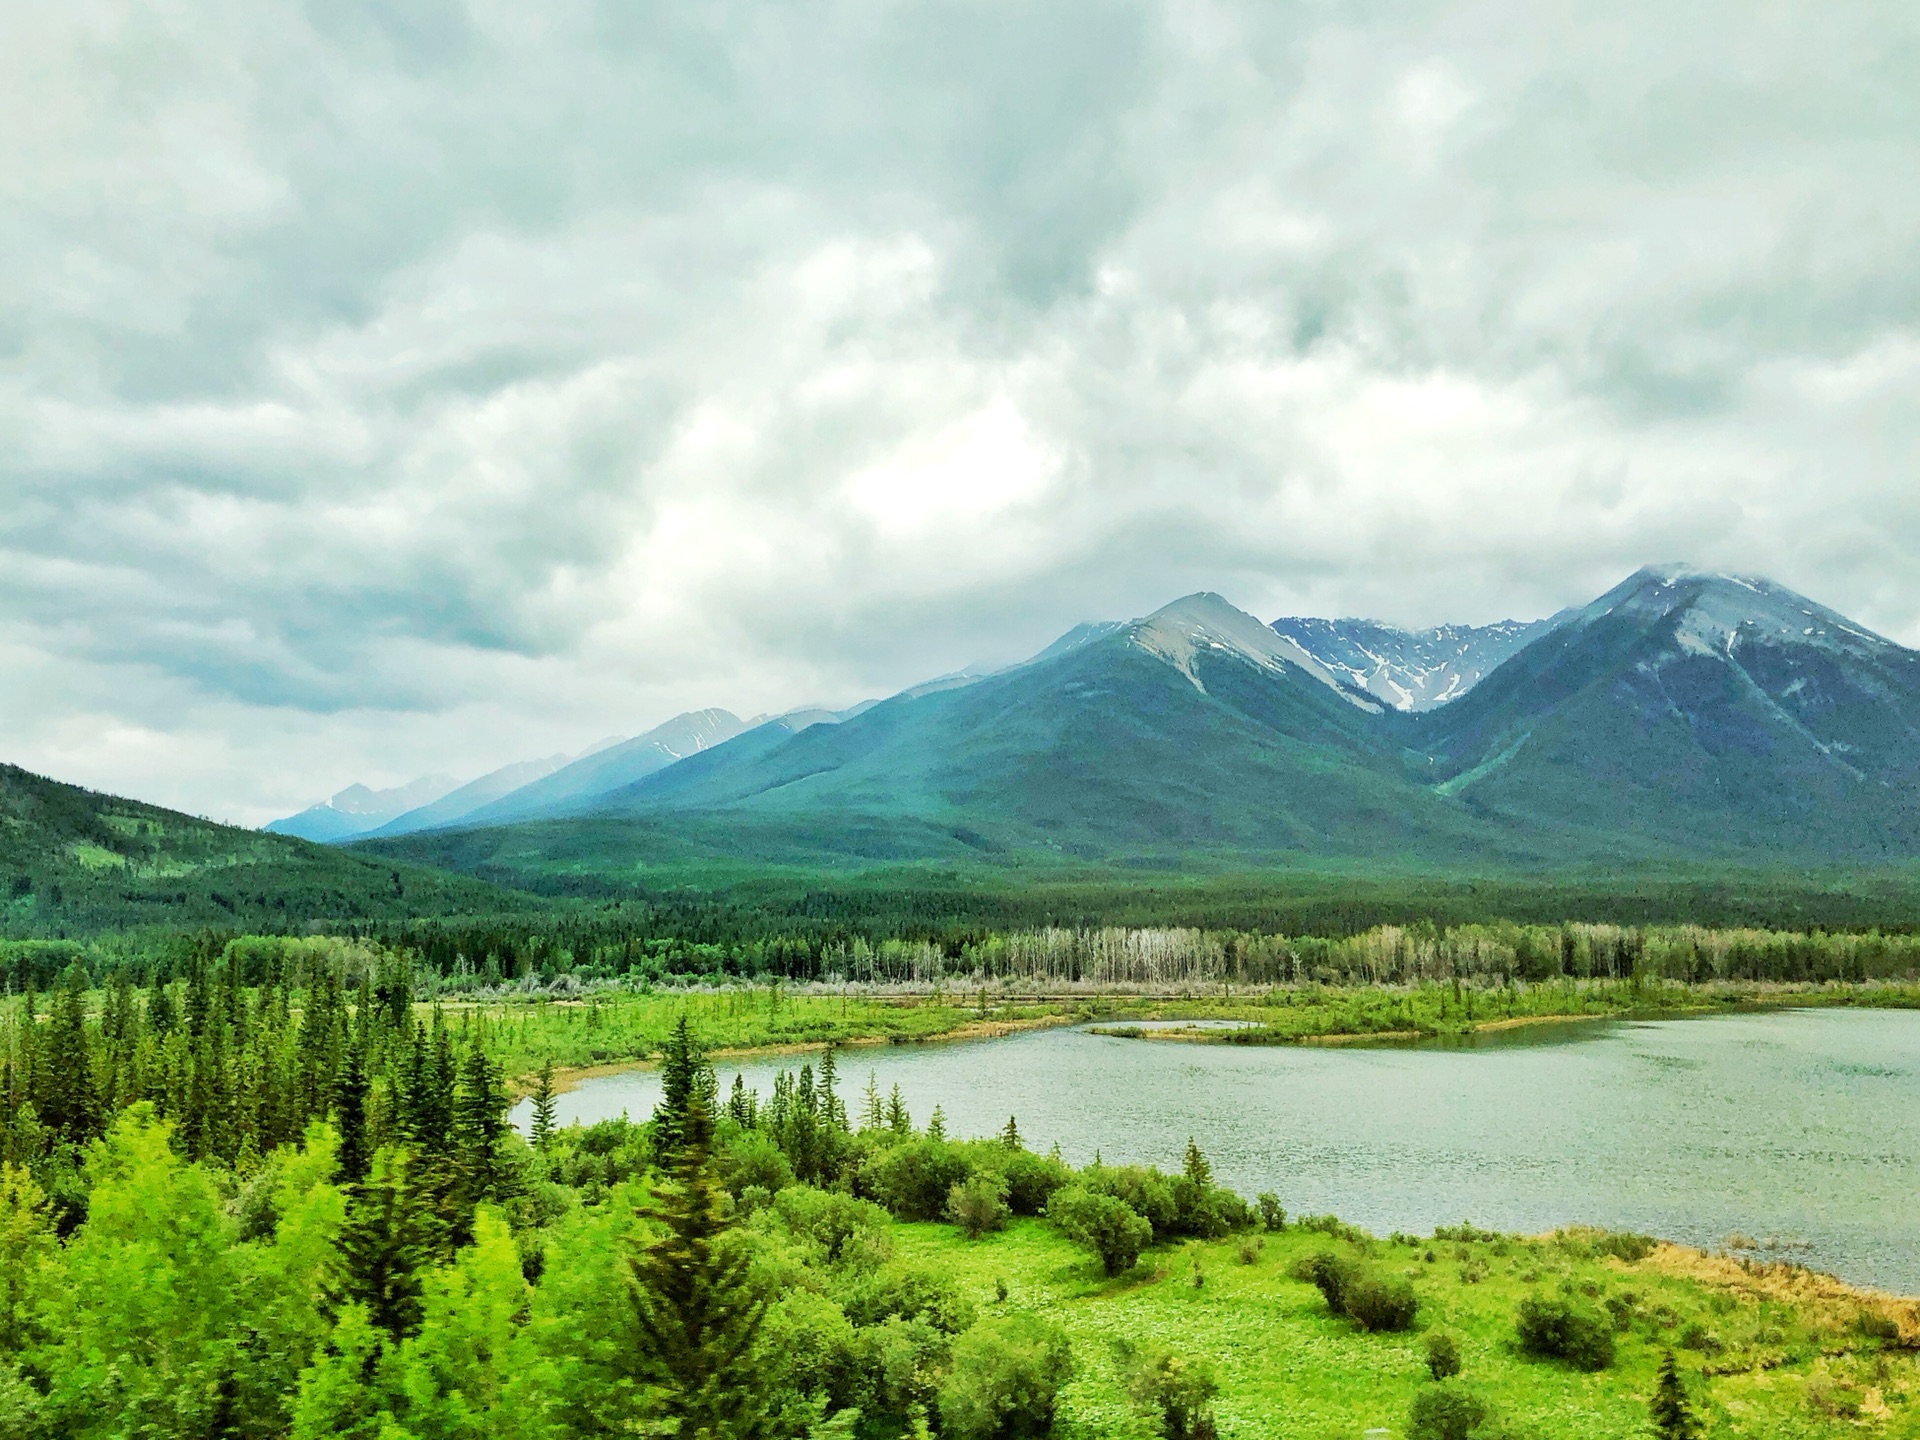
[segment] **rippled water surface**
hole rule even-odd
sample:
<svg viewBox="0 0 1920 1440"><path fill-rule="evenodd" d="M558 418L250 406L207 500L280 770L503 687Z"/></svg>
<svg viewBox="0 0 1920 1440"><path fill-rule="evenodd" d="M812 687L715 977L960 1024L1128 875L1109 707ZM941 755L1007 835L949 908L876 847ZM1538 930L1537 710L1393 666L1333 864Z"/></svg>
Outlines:
<svg viewBox="0 0 1920 1440"><path fill-rule="evenodd" d="M1462 1221L1529 1233L1575 1222L1638 1230L1699 1244L1719 1244L1731 1231L1807 1242L1796 1258L1854 1280L1920 1295L1920 1012L1811 1010L1681 1021L1542 1027L1468 1049L1259 1047L1136 1040L1058 1029L987 1041L843 1050L840 1067L850 1110L872 1070L883 1092L897 1083L919 1123L938 1101L954 1135L994 1133L1013 1113L1030 1146L1059 1145L1064 1157L1177 1165L1191 1134L1210 1157L1219 1180L1247 1194L1273 1189L1292 1214L1331 1212L1380 1232ZM659 1093L657 1074L641 1070L593 1078L559 1100L561 1121L650 1113ZM723 1090L737 1070L765 1096L777 1069L801 1063L792 1057L719 1067Z"/></svg>

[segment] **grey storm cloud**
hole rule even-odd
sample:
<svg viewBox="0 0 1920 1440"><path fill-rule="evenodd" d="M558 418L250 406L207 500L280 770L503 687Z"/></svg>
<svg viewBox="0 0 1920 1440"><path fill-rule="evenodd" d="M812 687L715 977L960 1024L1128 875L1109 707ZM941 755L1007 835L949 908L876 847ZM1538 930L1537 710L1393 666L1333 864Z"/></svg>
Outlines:
<svg viewBox="0 0 1920 1440"><path fill-rule="evenodd" d="M1200 587L1260 612L1364 613L1407 624L1539 615L1594 594L1643 561L1675 557L1770 574L1912 644L1920 628L1920 14L1911 5L1623 5L1132 3L515 4L445 0L167 7L15 7L0 78L0 727L9 761L196 810L257 822L358 780L488 768L717 703L744 712L872 695L969 662L1008 660L1084 618L1132 615Z"/></svg>

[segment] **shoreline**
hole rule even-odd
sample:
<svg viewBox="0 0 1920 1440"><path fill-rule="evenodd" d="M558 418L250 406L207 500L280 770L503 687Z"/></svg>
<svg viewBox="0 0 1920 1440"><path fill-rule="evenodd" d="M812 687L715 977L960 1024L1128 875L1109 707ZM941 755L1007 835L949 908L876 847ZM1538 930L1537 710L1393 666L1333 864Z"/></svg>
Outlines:
<svg viewBox="0 0 1920 1440"><path fill-rule="evenodd" d="M719 1069L719 1062L814 1054L831 1047L840 1050L898 1045L913 1046L1004 1038L1012 1034L1075 1024L1079 1017L1065 1014L1003 1020L973 1020L949 1030L925 1036L899 1037L885 1032L835 1040L783 1043L777 1045L717 1048L706 1053L706 1060ZM556 1095L567 1093L587 1080L620 1073L656 1069L659 1062L652 1056L605 1062L587 1066L554 1067L553 1088ZM513 1086L515 1103L529 1095L535 1071L517 1078Z"/></svg>
<svg viewBox="0 0 1920 1440"><path fill-rule="evenodd" d="M1920 1297L1902 1295L1871 1286L1855 1284L1787 1259L1761 1259L1758 1251L1746 1256L1732 1249L1710 1250L1666 1240L1656 1240L1655 1248L1640 1264L1649 1265L1661 1274L1792 1304L1797 1308L1842 1311L1835 1318L1846 1325L1863 1312L1873 1312L1894 1323L1902 1349L1920 1349ZM1550 1241L1551 1233L1535 1238Z"/></svg>

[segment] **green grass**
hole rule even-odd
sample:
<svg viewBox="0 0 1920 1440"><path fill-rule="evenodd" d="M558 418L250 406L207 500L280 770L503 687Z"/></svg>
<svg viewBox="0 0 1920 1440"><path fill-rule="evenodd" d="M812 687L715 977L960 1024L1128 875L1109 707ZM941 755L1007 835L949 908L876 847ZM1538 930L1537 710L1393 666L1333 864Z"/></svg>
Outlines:
<svg viewBox="0 0 1920 1440"><path fill-rule="evenodd" d="M1633 1265L1591 1255L1586 1244L1500 1238L1461 1242L1335 1241L1297 1227L1263 1237L1254 1264L1241 1263L1236 1239L1149 1251L1133 1275L1107 1281L1091 1260L1039 1221L1025 1221L971 1243L944 1225L899 1225L895 1232L899 1254L958 1278L987 1312L996 1309L996 1282L1007 1285L1005 1308L1034 1309L1068 1328L1081 1368L1065 1397L1057 1433L1064 1439L1141 1433L1116 1371L1116 1341L1159 1345L1212 1362L1222 1386L1216 1409L1224 1437L1353 1440L1378 1427L1400 1436L1413 1395L1425 1384L1424 1336L1439 1329L1459 1340L1465 1381L1522 1434L1545 1440L1626 1440L1647 1435L1646 1403L1662 1353L1693 1325L1716 1337L1718 1354L1677 1349L1714 1434L1780 1439L1861 1434L1842 1412L1851 1406L1889 1407L1893 1423L1867 1432L1907 1435L1920 1415L1915 1358L1862 1339L1850 1323L1859 1306L1845 1299L1795 1304L1685 1276L1686 1253L1664 1249ZM1590 1307L1631 1295L1635 1313L1611 1369L1590 1375L1518 1353L1512 1319L1522 1297L1565 1291ZM1383 1270L1410 1274L1421 1304L1415 1331L1398 1335L1368 1335L1328 1313L1317 1289L1287 1276L1291 1261L1325 1247L1365 1253ZM1727 1372L1702 1380L1703 1367ZM1197 1262L1204 1284L1190 1283Z"/></svg>
<svg viewBox="0 0 1920 1440"><path fill-rule="evenodd" d="M452 1007L455 1022L465 1012L484 1019L507 1078L521 1087L548 1060L562 1070L645 1061L658 1055L681 1013L687 1015L701 1042L709 1051L761 1050L871 1041L902 1043L946 1037L977 1027L993 1028L1029 1023L1069 1012L1068 1007L1033 1004L1002 1004L980 1010L959 997L922 997L900 1003L818 995L793 995L776 986L716 992L615 994L578 1001L541 1000Z"/></svg>

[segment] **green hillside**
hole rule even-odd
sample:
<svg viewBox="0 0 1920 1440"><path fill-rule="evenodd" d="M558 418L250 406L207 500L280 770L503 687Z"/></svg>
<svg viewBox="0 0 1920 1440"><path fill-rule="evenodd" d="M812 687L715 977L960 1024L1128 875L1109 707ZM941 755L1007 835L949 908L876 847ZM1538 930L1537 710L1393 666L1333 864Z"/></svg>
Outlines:
<svg viewBox="0 0 1920 1440"><path fill-rule="evenodd" d="M70 936L147 925L284 930L316 921L352 921L525 909L538 902L472 878L201 820L169 810L69 786L8 765L0 767L0 936Z"/></svg>

